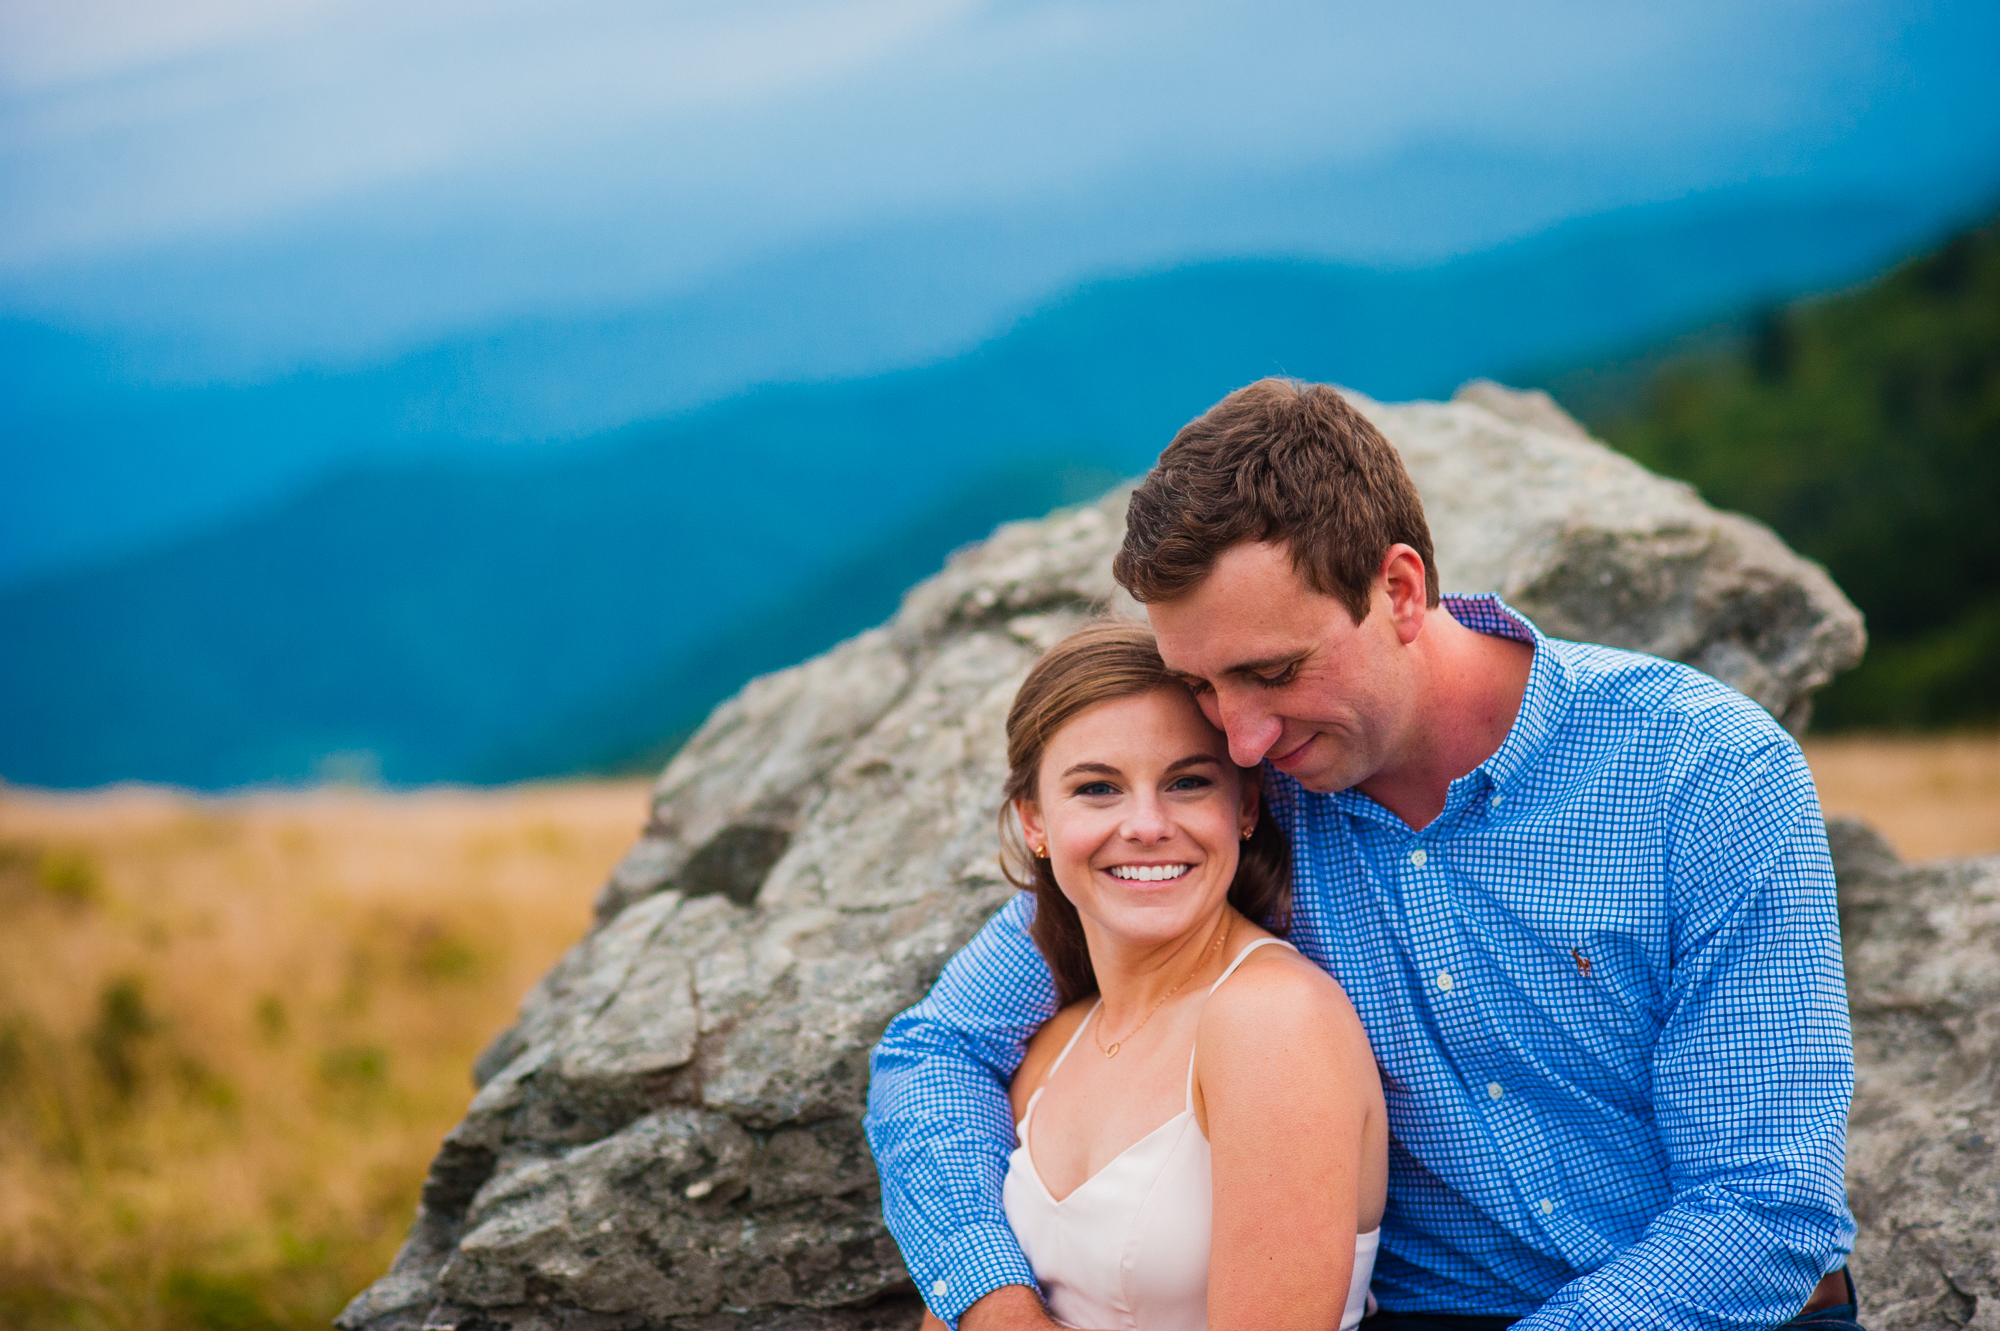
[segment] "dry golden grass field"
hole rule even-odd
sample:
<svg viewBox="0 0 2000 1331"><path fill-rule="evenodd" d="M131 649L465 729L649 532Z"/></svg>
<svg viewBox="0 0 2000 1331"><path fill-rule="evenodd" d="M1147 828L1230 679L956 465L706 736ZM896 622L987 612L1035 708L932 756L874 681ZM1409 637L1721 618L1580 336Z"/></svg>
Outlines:
<svg viewBox="0 0 2000 1331"><path fill-rule="evenodd" d="M410 1219L426 1162L469 1098L468 1067L484 1041L506 1024L522 992L585 929L595 889L644 821L646 784L627 782L389 795L334 790L205 800L137 787L74 795L0 789L0 1261L0 1325L15 1331L52 1327L224 1331L323 1326L348 1297L385 1267Z"/></svg>
<svg viewBox="0 0 2000 1331"><path fill-rule="evenodd" d="M1875 825L1907 861L2000 853L2000 734L1914 738L1866 736L1810 739L1805 746L1828 815L1851 815Z"/></svg>
<svg viewBox="0 0 2000 1331"><path fill-rule="evenodd" d="M520 994L583 931L596 887L640 826L646 785L623 781L390 794L334 790L200 799L138 787L67 795L0 788L0 1273L0 1326L24 1331L61 1327L137 1331L230 1331L322 1327L347 1298L388 1264L411 1214L426 1162L471 1095L466 1069L485 1040L508 1022ZM1882 828L1907 859L2000 851L2000 738L1819 740L1808 746L1829 812L1859 814Z"/></svg>

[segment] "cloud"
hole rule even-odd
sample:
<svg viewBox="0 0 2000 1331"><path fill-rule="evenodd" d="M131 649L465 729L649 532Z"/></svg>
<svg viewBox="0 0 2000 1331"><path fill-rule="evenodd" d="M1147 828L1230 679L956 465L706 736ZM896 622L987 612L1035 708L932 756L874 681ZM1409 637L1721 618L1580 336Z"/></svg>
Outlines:
<svg viewBox="0 0 2000 1331"><path fill-rule="evenodd" d="M413 180L557 171L575 147L651 130L671 149L676 127L738 114L861 75L886 56L954 21L968 6L944 0L845 0L839 3L628 4L400 3L348 0L276 8L240 4L194 9L175 27L145 5L99 2L88 10L58 18L43 10L10 20L9 103L0 126L0 156L15 199L0 239L0 262L19 264L88 248L142 243L206 229L230 229Z"/></svg>
<svg viewBox="0 0 2000 1331"><path fill-rule="evenodd" d="M1402 6L1178 3L998 4L921 0L648 4L446 0L216 0L184 7L95 0L73 8L41 0L6 20L8 105L0 126L0 156L14 195L0 243L7 264L254 223L414 180L576 181L579 165L601 183L629 176L655 189L830 211L903 207L1049 188L1136 158L1243 159L1380 152L1409 137L1469 130L1504 139L1576 139L1713 116L1784 83L1780 77L1658 106L1662 69L1682 77L1740 32L1751 9L1546 3L1526 9L1423 1Z"/></svg>
<svg viewBox="0 0 2000 1331"><path fill-rule="evenodd" d="M1493 207L1491 225L1409 229L1404 257L1505 238L1521 218L1555 220L1575 206L1610 207L1806 170L1857 121L1895 99L1967 100L1974 75L1932 83L1902 49L1927 24L1969 49L1994 27L1967 2L1916 9L1861 0L1693 0L1677 6L1542 0L1516 5L1417 0L1394 6L1297 0L738 0L734 1L512 0L17 0L0 14L0 305L88 321L151 299L150 322L196 319L194 306L259 303L298 324L403 330L685 290L773 256L937 219L1044 215L1030 223L1060 243L1060 215L1173 217L1182 234L1148 239L1147 262L1254 233L1271 250L1341 256L1377 254L1365 213L1409 209L1329 182L1409 181L1390 165L1429 156L1528 164L1562 185L1543 208ZM1339 208L1289 210L1280 229L1205 225L1203 215L1237 209L1243 181L1341 201ZM1477 197L1423 202L1446 220L1480 213Z"/></svg>

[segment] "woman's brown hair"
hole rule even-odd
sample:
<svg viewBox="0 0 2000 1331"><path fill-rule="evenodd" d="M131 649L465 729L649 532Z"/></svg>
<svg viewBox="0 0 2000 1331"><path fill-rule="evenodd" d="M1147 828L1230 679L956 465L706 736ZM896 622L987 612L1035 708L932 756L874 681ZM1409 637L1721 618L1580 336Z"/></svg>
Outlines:
<svg viewBox="0 0 2000 1331"><path fill-rule="evenodd" d="M1007 720L1009 772L1000 813L1002 871L1011 883L1036 895L1036 911L1029 931L1052 971L1062 1006L1098 991L1078 911L1057 885L1050 860L1031 854L1013 814L1016 800L1039 802L1038 773L1048 743L1074 716L1100 703L1183 686L1165 668L1149 627L1130 620L1103 620L1082 628L1059 642L1033 667L1017 693ZM1282 935L1289 928L1291 860L1288 842L1260 798L1259 814L1251 837L1243 844L1227 900L1244 916ZM1258 780L1255 769L1244 769L1245 780Z"/></svg>

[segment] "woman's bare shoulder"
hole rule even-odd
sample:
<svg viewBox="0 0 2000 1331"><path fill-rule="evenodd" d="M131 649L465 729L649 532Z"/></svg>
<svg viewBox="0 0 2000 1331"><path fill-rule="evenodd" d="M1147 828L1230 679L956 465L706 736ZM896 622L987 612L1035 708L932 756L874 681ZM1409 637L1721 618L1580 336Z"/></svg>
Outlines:
<svg viewBox="0 0 2000 1331"><path fill-rule="evenodd" d="M1359 1132L1371 1113L1380 1116L1381 1090L1373 1053L1355 1010L1336 980L1291 948L1260 947L1209 999L1199 1021L1193 1094L1198 1125L1213 1143L1218 1140L1217 1112L1226 1115L1220 1127L1228 1136L1251 1124L1316 1129L1344 1118Z"/></svg>
<svg viewBox="0 0 2000 1331"><path fill-rule="evenodd" d="M1244 960L1237 970L1209 999L1201 1015L1198 1038L1201 1049L1242 1050L1270 1047L1294 1047L1301 1038L1318 1045L1329 1040L1343 1047L1366 1049L1366 1038L1351 1002L1333 977L1291 947L1262 947Z"/></svg>
<svg viewBox="0 0 2000 1331"><path fill-rule="evenodd" d="M1046 1078L1051 1068L1078 1027L1096 1005L1095 996L1078 1001L1059 1011L1031 1037L1023 1060L1016 1072L1010 1090L1015 1118L1019 1120L1025 1112L1027 1101Z"/></svg>

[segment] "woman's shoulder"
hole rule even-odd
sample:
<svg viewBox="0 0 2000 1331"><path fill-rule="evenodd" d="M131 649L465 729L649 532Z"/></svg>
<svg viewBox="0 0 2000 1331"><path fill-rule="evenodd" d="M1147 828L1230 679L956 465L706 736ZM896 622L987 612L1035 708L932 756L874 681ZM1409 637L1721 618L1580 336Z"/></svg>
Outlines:
<svg viewBox="0 0 2000 1331"><path fill-rule="evenodd" d="M1263 946L1246 959L1210 996L1199 1019L1193 1097L1201 1130L1215 1140L1211 1113L1218 1103L1237 1106L1233 1122L1282 1123L1349 1109L1365 1113L1371 1101L1379 1105L1381 1091L1373 1054L1356 1011L1334 978L1290 947Z"/></svg>
<svg viewBox="0 0 2000 1331"><path fill-rule="evenodd" d="M1030 1038L1022 1061L1015 1073L1010 1090L1015 1118L1019 1120L1025 1112L1027 1100L1042 1083L1065 1046L1096 1005L1097 998L1091 995L1060 1010Z"/></svg>
<svg viewBox="0 0 2000 1331"><path fill-rule="evenodd" d="M1210 997L1201 1014L1198 1039L1205 1045L1214 1039L1253 1043L1287 1042L1307 1026L1328 1026L1360 1032L1358 1017L1346 995L1334 978L1291 946L1267 945L1256 947Z"/></svg>

